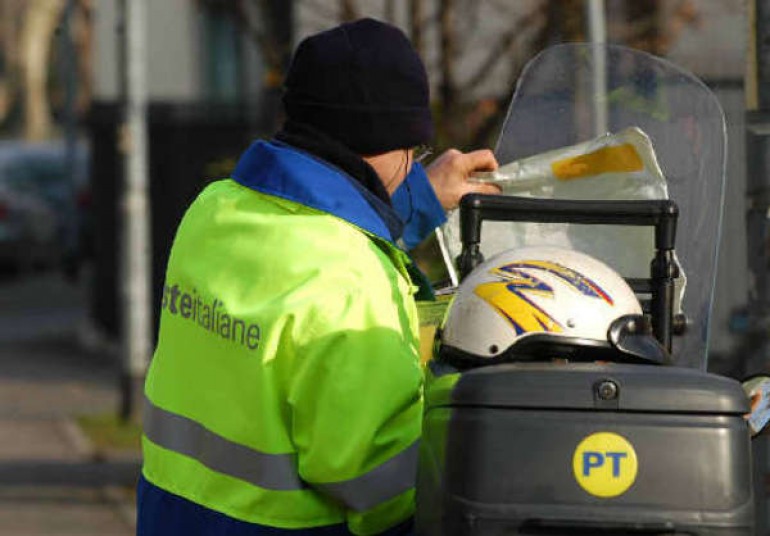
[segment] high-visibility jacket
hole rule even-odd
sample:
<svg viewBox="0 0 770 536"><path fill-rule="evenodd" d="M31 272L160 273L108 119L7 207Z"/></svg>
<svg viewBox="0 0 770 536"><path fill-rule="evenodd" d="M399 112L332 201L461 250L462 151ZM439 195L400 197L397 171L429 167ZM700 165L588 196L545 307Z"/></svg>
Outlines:
<svg viewBox="0 0 770 536"><path fill-rule="evenodd" d="M412 513L417 446L420 434L422 373L418 361L418 321L406 255L393 244L398 225L392 210L340 170L298 149L276 142L257 142L244 154L232 178L210 184L190 206L179 227L169 259L161 307L159 342L147 376L143 444L144 461L138 501L140 536L184 534L378 534L408 519Z"/></svg>

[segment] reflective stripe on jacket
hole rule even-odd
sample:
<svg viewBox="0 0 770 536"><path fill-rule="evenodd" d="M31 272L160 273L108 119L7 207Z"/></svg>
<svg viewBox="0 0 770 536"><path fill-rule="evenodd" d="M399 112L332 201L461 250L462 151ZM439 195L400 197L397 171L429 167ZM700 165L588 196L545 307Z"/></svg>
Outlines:
<svg viewBox="0 0 770 536"><path fill-rule="evenodd" d="M180 225L169 259L163 296L158 346L147 378L143 476L151 486L238 521L270 527L297 529L345 524L353 534L377 534L409 518L413 511L413 490L422 405L417 316L407 269L408 258L392 244L392 229L377 206L342 172L293 148L274 143L257 142L236 168L235 179L212 183L189 208ZM150 535L153 520L143 519L139 503L140 526Z"/></svg>

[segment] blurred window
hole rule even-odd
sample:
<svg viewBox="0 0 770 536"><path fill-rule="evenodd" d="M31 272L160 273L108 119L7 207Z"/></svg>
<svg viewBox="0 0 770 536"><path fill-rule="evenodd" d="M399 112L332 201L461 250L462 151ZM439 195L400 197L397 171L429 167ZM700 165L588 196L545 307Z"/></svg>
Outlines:
<svg viewBox="0 0 770 536"><path fill-rule="evenodd" d="M241 52L239 44L239 32L232 18L225 13L213 10L204 12L203 19L203 33L205 58L204 73L204 87L208 98L214 102L235 103L240 99L240 64Z"/></svg>

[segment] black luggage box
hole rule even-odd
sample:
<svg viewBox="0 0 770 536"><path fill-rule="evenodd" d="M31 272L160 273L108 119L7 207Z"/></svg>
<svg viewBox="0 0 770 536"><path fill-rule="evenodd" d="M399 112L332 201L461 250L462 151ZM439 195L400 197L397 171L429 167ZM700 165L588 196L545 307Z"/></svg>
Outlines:
<svg viewBox="0 0 770 536"><path fill-rule="evenodd" d="M517 363L491 366L431 379L426 390L426 403L417 492L417 534L422 536L544 534L660 534L735 535L752 533L753 509L749 431L742 415L748 412L748 402L739 382L691 369L642 365L596 364Z"/></svg>

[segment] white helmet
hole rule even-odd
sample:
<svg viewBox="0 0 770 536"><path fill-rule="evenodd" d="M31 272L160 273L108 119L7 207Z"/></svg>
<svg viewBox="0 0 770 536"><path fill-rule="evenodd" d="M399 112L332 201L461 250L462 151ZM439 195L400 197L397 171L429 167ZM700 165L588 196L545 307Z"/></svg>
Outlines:
<svg viewBox="0 0 770 536"><path fill-rule="evenodd" d="M462 368L505 361L547 358L564 358L582 360L621 360L631 362L664 363L668 361L667 353L652 335L649 320L644 316L635 294L622 277L603 263L585 254L572 250L553 247L528 247L503 252L476 267L461 284L451 305L440 334L439 357Z"/></svg>

